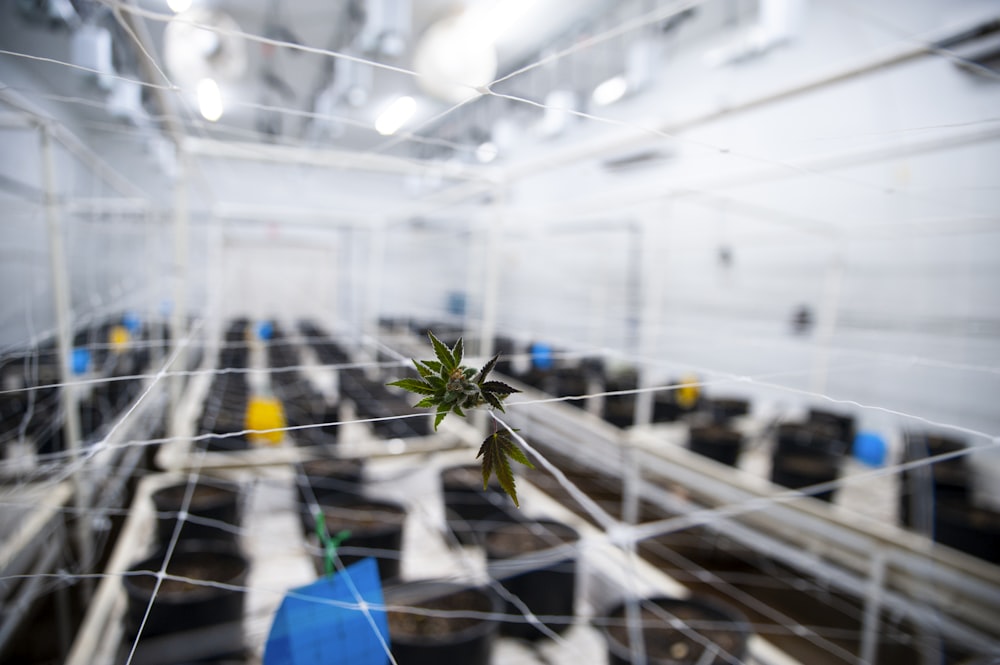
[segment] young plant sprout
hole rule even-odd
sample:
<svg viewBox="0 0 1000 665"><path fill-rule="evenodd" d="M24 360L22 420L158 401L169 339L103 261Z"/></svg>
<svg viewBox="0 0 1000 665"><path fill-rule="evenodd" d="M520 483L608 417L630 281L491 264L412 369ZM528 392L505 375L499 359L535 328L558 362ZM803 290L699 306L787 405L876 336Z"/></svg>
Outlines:
<svg viewBox="0 0 1000 665"><path fill-rule="evenodd" d="M461 365L464 350L462 337L450 349L432 333L428 332L437 360L412 361L421 378L405 378L387 384L424 396L414 407L436 409L434 430L450 412L460 417L465 417L465 411L484 406L504 412L503 402L509 395L520 391L500 381L486 380L501 354L496 354L479 370ZM482 458L482 475L485 490L491 476L495 475L501 487L519 507L514 479L510 464L511 459L531 468L535 468L513 440L508 431L499 431L494 418L492 433L483 441L476 458Z"/></svg>

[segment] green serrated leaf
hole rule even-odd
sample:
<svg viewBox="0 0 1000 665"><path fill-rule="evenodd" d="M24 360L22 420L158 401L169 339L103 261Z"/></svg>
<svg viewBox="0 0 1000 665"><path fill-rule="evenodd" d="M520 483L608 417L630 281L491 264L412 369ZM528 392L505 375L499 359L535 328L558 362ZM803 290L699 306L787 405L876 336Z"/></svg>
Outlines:
<svg viewBox="0 0 1000 665"><path fill-rule="evenodd" d="M414 408L426 408L435 407L438 402L434 397L426 397L414 405Z"/></svg>
<svg viewBox="0 0 1000 665"><path fill-rule="evenodd" d="M521 392L521 391L501 381L488 381L481 384L481 389L485 392L489 392L505 396L508 395Z"/></svg>
<svg viewBox="0 0 1000 665"><path fill-rule="evenodd" d="M433 372L438 373L441 371L442 367L441 363L437 361L431 360L426 360L421 362Z"/></svg>
<svg viewBox="0 0 1000 665"><path fill-rule="evenodd" d="M447 346L436 337L432 332L428 331L428 335L431 341L436 356L445 370L449 372L457 366L451 353Z"/></svg>
<svg viewBox="0 0 1000 665"><path fill-rule="evenodd" d="M501 354L497 353L481 368L476 378L476 383L482 383L495 366Z"/></svg>
<svg viewBox="0 0 1000 665"><path fill-rule="evenodd" d="M496 409L502 412L505 412L501 401L499 397L492 393L484 391L482 394L483 399L491 406Z"/></svg>
<svg viewBox="0 0 1000 665"><path fill-rule="evenodd" d="M433 395L435 390L433 386L423 380L411 378L404 378L387 384L387 385L399 387L411 392L423 395Z"/></svg>
<svg viewBox="0 0 1000 665"><path fill-rule="evenodd" d="M521 464L530 468L534 469L534 466L515 442L508 436L504 436L503 441L504 449L507 456Z"/></svg>
<svg viewBox="0 0 1000 665"><path fill-rule="evenodd" d="M455 367L458 367L461 363L463 358L464 352L464 347L463 338L459 337L453 347L451 351L455 363Z"/></svg>
<svg viewBox="0 0 1000 665"><path fill-rule="evenodd" d="M435 418L434 425L434 430L437 430L438 426L447 414L449 410L449 406L444 404L440 404L438 408Z"/></svg>
<svg viewBox="0 0 1000 665"><path fill-rule="evenodd" d="M477 455L482 457L482 473L485 489L492 474L496 476L501 487L511 498L519 508L519 504L516 494L516 488L513 474L507 456L507 447L510 442L508 436L504 433L494 433L486 437Z"/></svg>
<svg viewBox="0 0 1000 665"><path fill-rule="evenodd" d="M462 410L459 404L455 404L452 408L452 411L457 415L461 417L465 417L465 413Z"/></svg>
<svg viewBox="0 0 1000 665"><path fill-rule="evenodd" d="M446 387L446 381L438 376L428 376L426 380L429 385L436 391L444 391Z"/></svg>
<svg viewBox="0 0 1000 665"><path fill-rule="evenodd" d="M472 368L466 367L468 368L464 368L464 375L466 379L472 379L477 372L476 368Z"/></svg>
<svg viewBox="0 0 1000 665"><path fill-rule="evenodd" d="M412 361L417 371L421 377L426 378L433 375L434 372L428 367L415 359L412 360Z"/></svg>
<svg viewBox="0 0 1000 665"><path fill-rule="evenodd" d="M514 502L515 506L519 507L519 503L516 494L516 489L514 476L507 458L497 446L494 453L495 458L493 471L497 478L501 487L511 498Z"/></svg>

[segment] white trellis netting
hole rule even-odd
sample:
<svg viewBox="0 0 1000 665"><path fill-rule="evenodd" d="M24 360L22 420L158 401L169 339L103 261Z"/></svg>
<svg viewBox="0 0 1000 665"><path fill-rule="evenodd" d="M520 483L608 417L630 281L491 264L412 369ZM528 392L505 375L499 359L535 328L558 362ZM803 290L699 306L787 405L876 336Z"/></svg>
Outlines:
<svg viewBox="0 0 1000 665"><path fill-rule="evenodd" d="M432 135L433 122L355 153L290 140L267 144L242 129L224 137L201 122L153 56L155 78L141 83L177 115L163 124L180 145L170 178L149 161L147 134L127 125L94 120L66 76L73 63L13 41L3 43L3 274L8 293L0 339L6 352L4 396L29 417L4 416L8 475L4 510L17 515L38 496L71 483L53 510L71 517L86 514L49 570L6 567L7 580L90 579L107 533L100 519L128 512L109 480L129 473L151 442L187 445L197 390L221 372L214 362L226 324L236 317L315 320L389 374L421 346L378 325L381 319L408 319L463 329L470 348L485 357L499 334L518 342L547 341L569 357L593 357L639 369L638 403L676 387L677 377L694 372L706 393L748 397L762 418L819 405L852 410L861 429L879 431L891 444L886 468L854 471L833 484L845 493L900 476L898 450L902 432L931 429L964 437L980 503L997 507L998 379L997 242L997 73L970 65L941 42L991 16L980 3L891 5L878 15L853 3L813 2L800 36L756 59L711 69L702 57L722 58L720 35L692 30L664 47L654 86L616 105L569 112L570 131L545 137L560 112L554 66L571 70L588 51L621 52L630 40L693 5L710 16L725 2L623 8L599 31L492 83L477 104L507 104L504 119L525 123L490 166L428 158L419 151L457 141ZM757 612L755 657L792 635L834 662L872 661L879 645L958 656L997 653L999 638L989 614L1000 608L997 570L890 527L895 507L844 498L830 512L761 485L754 473L727 473L689 458L664 430L637 428L630 436L609 430L534 394L512 402L503 422L520 428L526 447L572 506L597 522L578 547L582 557L612 557L610 581L652 585L631 549L632 539L653 543L680 583L699 582ZM71 416L63 449L34 455L44 433L28 430L35 399L46 388L73 411L91 389L141 377L129 403L108 413L108 427L77 450ZM160 326L137 345L152 355L132 374L36 374L39 363L55 369L73 346L108 350L107 330L89 330L127 311ZM566 457L616 472L625 496L660 504L679 516L653 518L634 528L599 506L560 464ZM739 573L710 571L655 539L706 525L737 544L740 557L772 561L737 584ZM794 615L765 599L769 574L825 599L829 614L849 616L852 628ZM552 643L550 662L602 662L587 639L575 635ZM124 25L163 23L165 13L111 2ZM301 578L247 584L247 596L276 598ZM792 314L805 303L816 322L809 336L791 334ZM314 43L275 46L334 61L344 56ZM263 644L268 617L260 614L247 634L256 655ZM437 515L418 500L412 521L432 533ZM508 644L498 651L497 662L540 662ZM30 80L37 71L53 72L66 89L41 89ZM239 529L244 540L259 541L268 522L260 518ZM524 500L530 514L548 499L528 484ZM196 455L182 465L194 482L204 471ZM269 109L291 121L302 113L279 105ZM470 111L461 106L440 111L444 122ZM253 382L267 384L268 371L249 369ZM175 420L154 431L169 403ZM77 640L74 658L91 657ZM265 34L239 36L258 46Z"/></svg>

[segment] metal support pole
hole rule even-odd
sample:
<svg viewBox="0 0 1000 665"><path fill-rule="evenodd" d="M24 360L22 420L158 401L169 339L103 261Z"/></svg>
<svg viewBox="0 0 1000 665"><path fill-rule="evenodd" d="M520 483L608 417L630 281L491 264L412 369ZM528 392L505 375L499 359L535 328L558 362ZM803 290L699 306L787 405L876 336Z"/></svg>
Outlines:
<svg viewBox="0 0 1000 665"><path fill-rule="evenodd" d="M386 253L386 230L384 222L378 222L373 225L369 235L369 250L367 288L367 292L363 306L364 314L362 324L363 335L372 339L378 338L378 320L381 309L382 276L384 272Z"/></svg>
<svg viewBox="0 0 1000 665"><path fill-rule="evenodd" d="M886 564L885 552L880 548L875 550L870 562L869 582L865 603L860 654L861 661L869 665L876 665L877 657L879 617L881 610Z"/></svg>
<svg viewBox="0 0 1000 665"><path fill-rule="evenodd" d="M482 319L479 350L481 355L488 357L492 356L494 349L494 342L498 305L500 245L502 238L501 230L506 217L506 184L501 184L496 189L496 196L493 204L494 210L494 219L489 223L485 233L485 253L486 269L483 292L482 313Z"/></svg>
<svg viewBox="0 0 1000 665"><path fill-rule="evenodd" d="M189 223L188 200L188 167L186 154L179 148L176 179L174 185L174 260L172 273L174 290L173 305L171 312L171 350L174 355L173 370L186 370L186 351L182 342L186 332L186 305L188 269L188 237ZM169 409L168 435L172 437L179 436L179 407L182 396L183 382L182 375L174 374L170 376L169 389L170 400Z"/></svg>
<svg viewBox="0 0 1000 665"><path fill-rule="evenodd" d="M816 340L816 353L814 361L810 390L819 394L826 394L830 350L836 328L842 282L844 273L844 252L839 245L827 271L824 299L819 313Z"/></svg>
<svg viewBox="0 0 1000 665"><path fill-rule="evenodd" d="M87 467L81 463L81 430L77 391L72 382L71 362L72 336L67 260L62 232L62 225L56 188L51 129L46 123L40 127L43 184L46 219L50 244L50 261L52 277L59 358L60 380L64 387L60 392L64 417L64 439L70 455L69 463L73 469L74 499L78 517L76 521L76 537L80 561L90 560L91 537L87 510L90 504L90 491Z"/></svg>

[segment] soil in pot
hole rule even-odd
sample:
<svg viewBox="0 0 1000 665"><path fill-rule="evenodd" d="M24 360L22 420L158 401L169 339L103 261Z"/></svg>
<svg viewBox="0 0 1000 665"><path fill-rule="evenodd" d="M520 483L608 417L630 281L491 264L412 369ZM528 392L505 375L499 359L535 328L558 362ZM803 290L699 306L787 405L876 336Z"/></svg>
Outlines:
<svg viewBox="0 0 1000 665"><path fill-rule="evenodd" d="M394 611L390 609L387 614L393 656L400 665L489 665L494 641L500 626L495 619L484 616L438 616L415 612ZM489 590L446 582L424 581L410 583L385 590L385 604L432 611L495 614L501 610L500 599Z"/></svg>
<svg viewBox="0 0 1000 665"><path fill-rule="evenodd" d="M532 613L548 628L557 633L562 633L573 623L576 592L576 551L552 551L557 547L578 541L579 534L568 525L550 520L540 520L533 522L514 523L499 527L488 533L484 541L491 573L510 593L519 598ZM501 626L501 634L531 640L547 636L537 626L526 622L504 622ZM505 613L520 616L521 610L511 603L507 603ZM518 561L517 557L532 553L531 562ZM541 554L550 551L552 556Z"/></svg>
<svg viewBox="0 0 1000 665"><path fill-rule="evenodd" d="M743 662L747 656L747 643L751 630L746 619L734 609L713 599L692 598L685 600L663 597L642 600L639 613L643 628L643 643L646 656L645 665L721 665L732 662ZM631 664L630 633L626 620L626 606L619 605L607 613L602 626L608 645L609 665L627 665ZM713 656L706 652L710 649L718 652ZM676 625L678 618L685 625Z"/></svg>
<svg viewBox="0 0 1000 665"><path fill-rule="evenodd" d="M357 497L353 499L343 499L331 504L322 505L327 532L333 536L344 530L350 531L350 535L336 551L344 567L369 556L376 559L380 576L383 581L397 578L400 570L400 558L406 513L405 507L400 504ZM313 559L317 575L325 574L325 560L322 553L315 553ZM319 542L317 535L312 535L308 538L312 544L318 546Z"/></svg>
<svg viewBox="0 0 1000 665"><path fill-rule="evenodd" d="M202 481L194 486L187 512L193 516L211 519L226 525L239 526L239 489L237 485L220 481ZM204 524L186 519L180 531L180 539L216 539L228 541L236 541L236 534L234 530L225 529L220 525ZM181 509L188 485L186 481L156 490L151 496L157 513L177 513ZM157 519L157 535L162 546L168 543L173 534L177 521L176 515L159 515Z"/></svg>
<svg viewBox="0 0 1000 665"><path fill-rule="evenodd" d="M481 544L483 534L499 525L518 519L510 501L496 481L493 477L484 491L480 466L474 465L460 465L443 469L440 478L447 525L459 542L464 545L476 545Z"/></svg>
<svg viewBox="0 0 1000 665"><path fill-rule="evenodd" d="M174 659L198 659L239 653L243 651L242 623L245 595L242 589L227 589L181 580L164 579L157 593L142 633L139 646L145 653L136 653L136 662L167 662L161 659L166 651ZM233 547L217 541L186 541L177 544L167 568L167 574L202 582L217 582L237 586L245 586L249 567L249 561ZM156 583L156 576L148 575L125 575L123 582L128 598L125 633L134 640ZM163 565L163 551L133 565L130 571L157 571Z"/></svg>
<svg viewBox="0 0 1000 665"><path fill-rule="evenodd" d="M701 427L692 427L689 431L689 447L692 451L713 459L721 463L735 467L742 449L743 439L742 435L738 432L719 425L710 425Z"/></svg>

